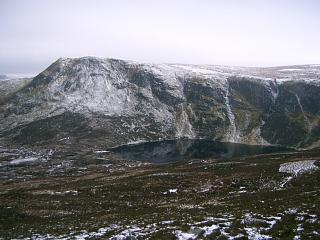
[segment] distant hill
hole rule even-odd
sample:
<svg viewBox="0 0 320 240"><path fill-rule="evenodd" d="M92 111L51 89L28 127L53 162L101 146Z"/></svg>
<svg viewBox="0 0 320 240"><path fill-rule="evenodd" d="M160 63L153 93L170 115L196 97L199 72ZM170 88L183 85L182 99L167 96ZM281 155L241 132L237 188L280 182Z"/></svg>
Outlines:
<svg viewBox="0 0 320 240"><path fill-rule="evenodd" d="M0 80L3 80L8 78L6 75L2 74L0 74Z"/></svg>

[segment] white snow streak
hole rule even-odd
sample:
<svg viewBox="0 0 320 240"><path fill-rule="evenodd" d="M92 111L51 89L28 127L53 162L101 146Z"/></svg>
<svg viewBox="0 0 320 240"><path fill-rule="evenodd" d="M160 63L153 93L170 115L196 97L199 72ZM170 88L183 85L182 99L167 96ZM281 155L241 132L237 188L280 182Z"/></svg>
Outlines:
<svg viewBox="0 0 320 240"><path fill-rule="evenodd" d="M239 136L237 132L236 124L235 123L235 117L232 111L229 99L229 86L228 83L225 89L226 93L224 97L225 99L225 103L228 117L230 124L230 133L228 137L229 137L228 141L233 142L238 142Z"/></svg>

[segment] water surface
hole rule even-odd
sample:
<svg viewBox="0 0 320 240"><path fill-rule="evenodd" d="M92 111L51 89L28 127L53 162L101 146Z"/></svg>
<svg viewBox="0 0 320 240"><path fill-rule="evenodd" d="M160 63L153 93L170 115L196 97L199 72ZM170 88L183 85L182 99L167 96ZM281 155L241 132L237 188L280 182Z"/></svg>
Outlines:
<svg viewBox="0 0 320 240"><path fill-rule="evenodd" d="M112 153L116 154L126 159L162 164L188 160L193 159L203 159L207 158L228 159L244 156L290 151L290 149L284 147L274 146L249 145L214 141L198 139L180 139L178 140L170 140L150 142L135 144L123 145L109 149Z"/></svg>

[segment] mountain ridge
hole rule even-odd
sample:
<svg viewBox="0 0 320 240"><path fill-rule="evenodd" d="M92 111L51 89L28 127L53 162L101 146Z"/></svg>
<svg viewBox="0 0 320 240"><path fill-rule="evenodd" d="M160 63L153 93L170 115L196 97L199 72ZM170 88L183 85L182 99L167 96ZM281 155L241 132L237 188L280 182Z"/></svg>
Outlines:
<svg viewBox="0 0 320 240"><path fill-rule="evenodd" d="M202 138L214 140L252 144L278 144L291 147L315 147L319 145L320 77L320 66L311 65L264 68L233 67L210 65L162 64L141 63L116 59L105 59L93 57L60 58L39 74L29 83L0 105L0 135L7 141L28 144L56 141L69 136L74 142L87 143L86 138L99 138L99 143L110 146L134 141L182 138ZM58 122L56 129L49 129L56 125L53 119ZM73 127L71 122L78 126L77 131ZM43 126L40 131L37 126Z"/></svg>

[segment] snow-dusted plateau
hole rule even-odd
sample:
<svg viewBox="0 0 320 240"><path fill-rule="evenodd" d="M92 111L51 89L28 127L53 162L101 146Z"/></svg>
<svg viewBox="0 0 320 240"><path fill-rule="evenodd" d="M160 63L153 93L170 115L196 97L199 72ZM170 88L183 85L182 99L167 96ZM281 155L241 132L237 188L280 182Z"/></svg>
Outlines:
<svg viewBox="0 0 320 240"><path fill-rule="evenodd" d="M4 75L0 77L0 239L225 239L320 239L320 173L319 169L320 149L320 65L306 65L260 68L174 64L152 64L121 60L85 57L72 59L59 59L34 78L11 78Z"/></svg>

